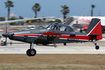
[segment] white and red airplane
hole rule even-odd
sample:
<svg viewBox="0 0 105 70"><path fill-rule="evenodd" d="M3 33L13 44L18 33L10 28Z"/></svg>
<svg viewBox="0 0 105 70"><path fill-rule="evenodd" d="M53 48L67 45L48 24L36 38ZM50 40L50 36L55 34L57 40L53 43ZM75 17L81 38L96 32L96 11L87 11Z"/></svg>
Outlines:
<svg viewBox="0 0 105 70"><path fill-rule="evenodd" d="M77 28L83 28L84 31L86 31L88 27L89 24L93 18L97 18L101 20L102 31L103 29L105 32L105 17L93 16L94 17L88 16L70 16L74 18L74 21L69 25Z"/></svg>

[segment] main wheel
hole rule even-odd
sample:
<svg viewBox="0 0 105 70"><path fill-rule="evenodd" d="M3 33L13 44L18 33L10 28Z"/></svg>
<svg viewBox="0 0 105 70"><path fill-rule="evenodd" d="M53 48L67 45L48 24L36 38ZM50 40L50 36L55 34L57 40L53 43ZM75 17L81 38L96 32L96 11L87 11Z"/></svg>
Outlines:
<svg viewBox="0 0 105 70"><path fill-rule="evenodd" d="M96 46L95 49L98 50L99 48L99 46Z"/></svg>
<svg viewBox="0 0 105 70"><path fill-rule="evenodd" d="M36 50L34 49L28 49L26 53L28 56L35 56L36 54Z"/></svg>

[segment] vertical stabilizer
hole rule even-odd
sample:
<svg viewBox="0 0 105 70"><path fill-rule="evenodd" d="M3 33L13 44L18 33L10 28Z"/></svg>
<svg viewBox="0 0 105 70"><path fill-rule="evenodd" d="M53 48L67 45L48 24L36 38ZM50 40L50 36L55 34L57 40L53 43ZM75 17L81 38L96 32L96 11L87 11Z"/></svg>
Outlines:
<svg viewBox="0 0 105 70"><path fill-rule="evenodd" d="M102 39L102 32L101 23L100 19L94 18L93 18L89 25L88 30L87 28L86 32L90 37L90 39L94 40L92 39L98 40Z"/></svg>

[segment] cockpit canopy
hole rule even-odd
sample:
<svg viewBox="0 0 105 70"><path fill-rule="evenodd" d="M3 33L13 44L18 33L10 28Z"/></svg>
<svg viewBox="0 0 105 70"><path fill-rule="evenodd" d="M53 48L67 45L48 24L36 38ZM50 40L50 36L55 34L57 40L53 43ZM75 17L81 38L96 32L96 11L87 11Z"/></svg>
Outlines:
<svg viewBox="0 0 105 70"><path fill-rule="evenodd" d="M74 30L69 26L65 24L59 23L51 23L53 24L49 24L47 28L47 29L60 31L70 33L70 32L74 32Z"/></svg>

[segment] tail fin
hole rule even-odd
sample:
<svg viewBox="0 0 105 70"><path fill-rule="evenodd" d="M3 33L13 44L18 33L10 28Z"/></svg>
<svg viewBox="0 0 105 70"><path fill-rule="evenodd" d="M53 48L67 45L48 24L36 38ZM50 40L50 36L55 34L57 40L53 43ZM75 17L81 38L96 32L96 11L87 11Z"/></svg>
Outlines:
<svg viewBox="0 0 105 70"><path fill-rule="evenodd" d="M94 40L93 39L97 40L101 40L102 38L102 34L101 23L100 19L94 18L93 18L89 25L88 30L87 28L86 32L89 36L90 40Z"/></svg>

